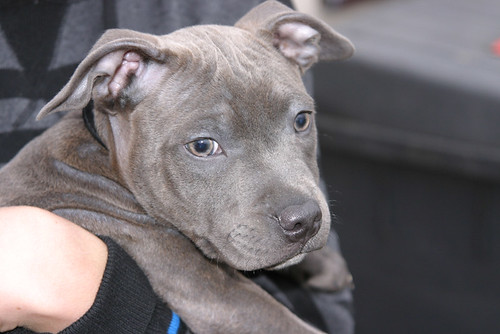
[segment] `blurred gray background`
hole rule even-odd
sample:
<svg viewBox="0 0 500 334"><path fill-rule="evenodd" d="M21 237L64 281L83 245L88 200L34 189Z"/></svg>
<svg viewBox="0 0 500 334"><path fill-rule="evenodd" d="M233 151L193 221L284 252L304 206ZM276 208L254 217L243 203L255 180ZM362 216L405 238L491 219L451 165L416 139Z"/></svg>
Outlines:
<svg viewBox="0 0 500 334"><path fill-rule="evenodd" d="M342 249L354 276L356 287L354 291L357 333L500 333L500 56L494 53L494 43L500 39L500 0L372 0L344 1L295 0L299 9L321 17L356 44L357 52L353 58L341 63L317 65L314 69L315 96L317 100L323 172L327 182Z"/></svg>

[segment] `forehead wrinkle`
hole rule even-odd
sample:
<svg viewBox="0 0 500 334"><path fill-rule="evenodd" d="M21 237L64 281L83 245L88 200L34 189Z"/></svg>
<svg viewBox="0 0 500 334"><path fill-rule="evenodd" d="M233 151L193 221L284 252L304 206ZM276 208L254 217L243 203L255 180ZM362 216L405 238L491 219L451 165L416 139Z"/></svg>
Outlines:
<svg viewBox="0 0 500 334"><path fill-rule="evenodd" d="M182 72L192 72L197 74L188 76L192 78L179 83L178 90L189 92L186 96L186 102L193 98L192 93L196 94L195 98L210 107L205 110L211 114L217 115L213 108L214 101L223 101L230 106L228 114L240 129L246 129L253 128L258 118L264 118L282 119L289 109L294 107L292 102L297 94L303 96L303 92L297 92L297 83L302 84L299 70L294 71L290 63L271 46L264 43L246 31L234 27L212 26L202 26L183 29L173 34L174 38L183 44L186 49L184 56L188 58Z"/></svg>
<svg viewBox="0 0 500 334"><path fill-rule="evenodd" d="M191 63L195 66L208 77L215 81L227 81L238 82L242 85L249 80L265 80L269 75L269 64L276 66L278 62L282 65L290 66L271 45L264 43L248 32L238 28L222 26L208 26L197 26L188 28L178 31L173 37L178 40L182 40L183 44L191 53Z"/></svg>

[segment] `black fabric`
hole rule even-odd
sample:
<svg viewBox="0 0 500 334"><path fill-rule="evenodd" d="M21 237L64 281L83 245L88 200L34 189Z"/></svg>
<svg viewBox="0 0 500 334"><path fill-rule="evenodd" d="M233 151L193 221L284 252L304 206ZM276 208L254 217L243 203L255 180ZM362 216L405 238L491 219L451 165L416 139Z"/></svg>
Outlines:
<svg viewBox="0 0 500 334"><path fill-rule="evenodd" d="M28 142L43 132L43 130L20 130L9 133L0 133L0 164L5 163L12 159L19 150Z"/></svg>
<svg viewBox="0 0 500 334"><path fill-rule="evenodd" d="M68 5L64 2L56 3L43 1L43 5L13 5L0 11L0 26L9 46L10 46L23 70L0 69L0 98L16 97L21 96L25 97L50 99L65 82L69 74L74 71L76 64L57 68L53 70L49 69L61 25ZM31 116L28 109L20 119Z"/></svg>
<svg viewBox="0 0 500 334"><path fill-rule="evenodd" d="M91 100L87 105L82 111L82 115L84 122L85 125L87 129L98 143L107 149L106 145L104 143L99 136L95 126L93 108L94 102Z"/></svg>
<svg viewBox="0 0 500 334"><path fill-rule="evenodd" d="M133 260L110 238L102 237L108 248L108 260L101 284L95 301L90 310L71 326L60 332L60 334L102 333L145 334L166 334L172 318L172 312L154 293L146 277ZM10 334L35 333L23 328L18 328L8 332ZM185 324L181 322L180 328L176 333L188 333Z"/></svg>
<svg viewBox="0 0 500 334"><path fill-rule="evenodd" d="M256 272L245 272L244 274L262 287L267 292L284 305L288 307L291 311L305 321L326 332L328 332L328 327L323 318L322 314L312 297L311 291L297 284L289 278L280 274L275 272L258 271Z"/></svg>

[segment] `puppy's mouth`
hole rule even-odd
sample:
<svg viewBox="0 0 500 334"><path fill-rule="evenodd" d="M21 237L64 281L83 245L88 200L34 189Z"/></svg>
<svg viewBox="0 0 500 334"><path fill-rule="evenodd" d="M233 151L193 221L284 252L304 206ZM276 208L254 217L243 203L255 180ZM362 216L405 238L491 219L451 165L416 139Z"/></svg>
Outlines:
<svg viewBox="0 0 500 334"><path fill-rule="evenodd" d="M321 210L315 201L307 201L303 204L288 206L275 216L254 215L245 219L240 219L236 224L232 220L221 226L230 226L231 230L218 229L218 236L213 234L209 236L205 235L192 239L198 247L208 258L225 263L238 270L248 271L264 269L271 270L277 270L300 262L306 254L321 247L326 243L329 227L329 221L328 216L322 214Z"/></svg>
<svg viewBox="0 0 500 334"><path fill-rule="evenodd" d="M278 270L300 262L304 258L305 254L322 246L320 240L315 240L322 223L318 223L315 227L308 232L305 236L293 241L287 236L280 233L273 234L273 238L264 233L256 233L255 229L252 225L240 224L234 228L225 239L225 242L221 243L203 238L199 238L195 242L200 250L208 257L215 260L224 262L236 269L245 271L265 269L268 270Z"/></svg>
<svg viewBox="0 0 500 334"><path fill-rule="evenodd" d="M270 271L276 270L280 270L285 268L299 263L303 260L306 255L305 253L299 253L299 254L283 262L273 266L265 268L267 270L272 270Z"/></svg>

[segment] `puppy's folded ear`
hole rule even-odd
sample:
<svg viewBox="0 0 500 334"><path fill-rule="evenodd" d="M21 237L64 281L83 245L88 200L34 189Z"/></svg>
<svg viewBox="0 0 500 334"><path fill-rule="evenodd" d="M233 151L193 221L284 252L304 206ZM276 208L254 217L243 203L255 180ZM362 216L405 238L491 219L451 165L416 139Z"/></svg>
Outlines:
<svg viewBox="0 0 500 334"><path fill-rule="evenodd" d="M88 55L79 65L69 81L56 96L43 107L36 118L39 119L51 113L62 111L78 110L84 108L91 99L107 99L111 101L122 97L133 81L135 85L150 85L158 75L147 69L154 63L165 63L170 53L161 48L158 40L155 36L124 29L113 29L105 32L96 43ZM135 86L136 90L141 88Z"/></svg>
<svg viewBox="0 0 500 334"><path fill-rule="evenodd" d="M265 2L251 10L235 24L235 26L249 31L258 37L262 38L271 43L287 58L298 65L303 72L316 62L320 60L326 61L347 59L353 54L354 48L350 41L335 31L327 24L311 16L295 11L284 5L274 0L270 0Z"/></svg>

